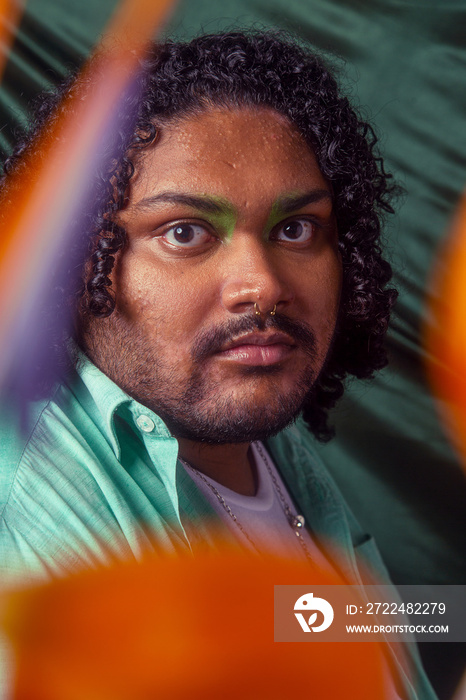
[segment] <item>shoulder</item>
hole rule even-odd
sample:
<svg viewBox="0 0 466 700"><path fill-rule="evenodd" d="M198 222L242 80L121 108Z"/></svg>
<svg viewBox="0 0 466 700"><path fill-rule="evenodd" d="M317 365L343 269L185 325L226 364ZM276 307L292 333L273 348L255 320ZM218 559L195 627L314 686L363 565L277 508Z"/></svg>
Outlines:
<svg viewBox="0 0 466 700"><path fill-rule="evenodd" d="M2 514L10 496L12 487L17 477L18 469L34 437L43 412L49 404L51 399L47 398L40 401L30 403L25 407L18 406L10 399L4 399L0 401L0 514Z"/></svg>
<svg viewBox="0 0 466 700"><path fill-rule="evenodd" d="M102 478L109 460L117 461L96 419L76 396L73 388L63 384L58 387L52 397L29 404L25 409L3 403L0 407L0 559L2 570L2 580L13 580L26 571L23 581L36 573L41 576L73 570L79 563L92 564L94 560L107 561L106 545L98 536L105 526L114 521L112 510L107 500L102 497ZM116 523L112 529L118 530Z"/></svg>
<svg viewBox="0 0 466 700"><path fill-rule="evenodd" d="M102 433L92 417L81 402L67 385L63 384L56 388L52 396L20 406L4 402L0 404L0 515L4 512L18 488L44 484L52 472L59 473L64 477L71 467L75 475L80 463L85 462L92 451L96 451L103 438Z"/></svg>

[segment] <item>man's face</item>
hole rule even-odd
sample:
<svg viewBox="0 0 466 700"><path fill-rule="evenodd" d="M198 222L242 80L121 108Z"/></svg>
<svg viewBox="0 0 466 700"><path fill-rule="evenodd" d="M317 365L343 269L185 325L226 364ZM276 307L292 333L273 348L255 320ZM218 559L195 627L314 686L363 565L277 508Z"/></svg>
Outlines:
<svg viewBox="0 0 466 700"><path fill-rule="evenodd" d="M92 359L106 374L131 395L163 417L175 436L215 443L247 442L277 432L298 414L322 368L332 341L338 312L341 283L341 269L331 191L305 141L287 120L270 109L213 109L166 126L156 144L140 153L130 187L128 206L118 214L118 222L126 228L130 244L118 257L113 276L117 305L110 318L82 320L85 346Z"/></svg>

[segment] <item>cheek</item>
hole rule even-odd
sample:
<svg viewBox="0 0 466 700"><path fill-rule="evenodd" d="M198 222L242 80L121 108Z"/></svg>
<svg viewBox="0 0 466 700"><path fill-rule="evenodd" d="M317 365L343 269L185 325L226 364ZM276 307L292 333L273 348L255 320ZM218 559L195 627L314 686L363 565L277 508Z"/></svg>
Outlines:
<svg viewBox="0 0 466 700"><path fill-rule="evenodd" d="M342 283L342 269L341 258L337 251L330 251L313 270L308 276L309 282L307 296L313 317L311 325L320 330L323 336L331 336L334 330L339 311Z"/></svg>
<svg viewBox="0 0 466 700"><path fill-rule="evenodd" d="M147 336L178 344L188 339L198 330L210 307L207 295L207 281L192 279L193 275L187 275L176 266L164 266L156 263L152 260L143 260L141 256L128 252L118 264L114 280L117 303L116 307L119 314L130 326L136 327Z"/></svg>
<svg viewBox="0 0 466 700"><path fill-rule="evenodd" d="M139 323L142 318L149 319L153 317L158 318L161 314L166 305L163 295L163 290L156 283L153 276L138 266L131 265L131 260L126 260L119 267L115 285L117 310L129 323Z"/></svg>

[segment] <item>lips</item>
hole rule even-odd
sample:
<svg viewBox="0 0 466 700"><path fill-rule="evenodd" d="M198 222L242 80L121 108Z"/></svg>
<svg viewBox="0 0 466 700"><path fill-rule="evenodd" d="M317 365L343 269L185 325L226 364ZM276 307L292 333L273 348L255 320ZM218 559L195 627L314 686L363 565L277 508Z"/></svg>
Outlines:
<svg viewBox="0 0 466 700"><path fill-rule="evenodd" d="M275 331L273 332L267 332L246 334L227 343L222 348L216 355L223 359L247 365L264 366L275 364L288 358L297 346L294 340L288 335L284 333Z"/></svg>

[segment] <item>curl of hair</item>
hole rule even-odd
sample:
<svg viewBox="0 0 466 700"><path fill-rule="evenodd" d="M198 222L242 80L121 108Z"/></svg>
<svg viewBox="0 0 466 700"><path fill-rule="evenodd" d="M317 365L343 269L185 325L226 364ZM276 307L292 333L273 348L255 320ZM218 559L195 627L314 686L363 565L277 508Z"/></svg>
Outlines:
<svg viewBox="0 0 466 700"><path fill-rule="evenodd" d="M205 35L186 43L169 42L151 48L143 60L137 82L120 103L119 125L106 147L96 179L92 184L86 237L89 242L87 259L82 261L79 284L73 286L84 312L103 317L112 313L115 305L110 278L116 255L125 248L126 234L123 228L114 222L115 214L124 207L138 152L154 143L158 131L169 123L196 114L213 106L224 108L264 106L274 109L295 125L315 154L322 173L333 188L343 270L342 302L333 349L302 415L319 440L327 440L334 434L327 422L327 412L342 395L345 376L368 378L387 363L384 341L391 308L396 298L396 290L386 287L392 275L390 265L383 259L379 245L382 215L393 211L390 202L397 189L384 169L376 148L377 140L370 125L358 116L345 97L341 95L335 80L320 57L284 37L282 32L233 32L217 35ZM34 116L34 128L5 163L6 174L20 166L21 158L59 107L61 97L75 88L69 80L57 93L42 101Z"/></svg>

